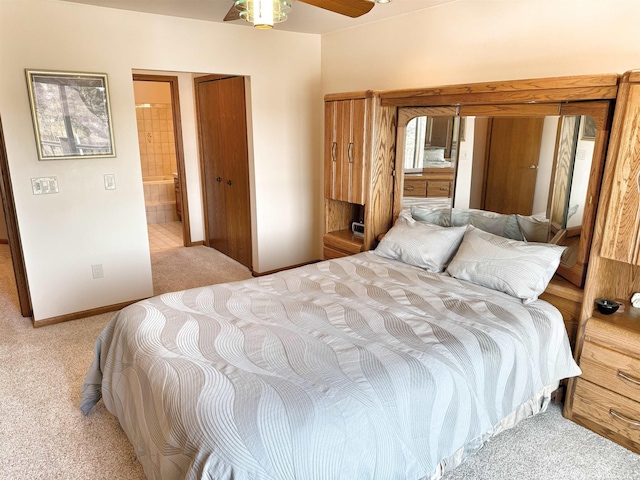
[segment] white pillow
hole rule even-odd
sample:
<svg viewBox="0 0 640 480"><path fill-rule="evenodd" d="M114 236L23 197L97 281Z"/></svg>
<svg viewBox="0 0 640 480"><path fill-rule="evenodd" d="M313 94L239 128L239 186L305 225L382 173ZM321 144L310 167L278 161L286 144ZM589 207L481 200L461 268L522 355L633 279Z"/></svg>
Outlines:
<svg viewBox="0 0 640 480"><path fill-rule="evenodd" d="M452 208L452 220L451 224L454 226L460 226L469 224L488 232L501 236L504 236L505 229L509 215L488 211L472 209L462 209Z"/></svg>
<svg viewBox="0 0 640 480"><path fill-rule="evenodd" d="M442 226L450 226L450 208L431 208L416 206L411 206L411 214L412 218L419 221Z"/></svg>
<svg viewBox="0 0 640 480"><path fill-rule="evenodd" d="M462 240L466 227L444 227L416 221L407 215L401 214L395 224L381 240L374 253L382 257L401 261L405 263L423 268L432 273L442 272L456 251Z"/></svg>
<svg viewBox="0 0 640 480"><path fill-rule="evenodd" d="M522 300L525 304L534 301L546 288L558 266L565 247L550 244L530 243L503 238L469 226L459 249L447 268L446 272L453 277L504 292Z"/></svg>
<svg viewBox="0 0 640 480"><path fill-rule="evenodd" d="M549 225L548 220L541 220L533 216L529 216L517 215L517 221L524 240L531 242L541 242L543 243L548 241Z"/></svg>

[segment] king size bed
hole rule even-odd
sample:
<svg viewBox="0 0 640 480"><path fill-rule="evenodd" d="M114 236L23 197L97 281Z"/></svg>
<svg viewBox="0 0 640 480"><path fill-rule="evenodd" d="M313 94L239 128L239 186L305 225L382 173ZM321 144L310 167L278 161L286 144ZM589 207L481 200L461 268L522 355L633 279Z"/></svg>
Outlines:
<svg viewBox="0 0 640 480"><path fill-rule="evenodd" d="M83 386L81 409L86 415L100 398L120 421L149 479L325 479L436 479L462 462L492 436L545 409L558 380L578 374L560 313L546 301L522 298L465 280L451 257L464 247L455 239L434 269L400 257L393 235L378 250L323 262L259 278L165 294L134 304L117 313L96 341L95 358Z"/></svg>

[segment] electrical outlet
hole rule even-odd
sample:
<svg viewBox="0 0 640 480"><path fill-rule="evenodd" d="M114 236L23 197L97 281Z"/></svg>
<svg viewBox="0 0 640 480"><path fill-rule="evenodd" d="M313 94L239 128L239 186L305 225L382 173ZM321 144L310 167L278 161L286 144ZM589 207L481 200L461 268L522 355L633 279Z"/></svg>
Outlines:
<svg viewBox="0 0 640 480"><path fill-rule="evenodd" d="M94 264L96 265L91 265L92 271L93 279L97 279L102 278L104 277L102 264Z"/></svg>

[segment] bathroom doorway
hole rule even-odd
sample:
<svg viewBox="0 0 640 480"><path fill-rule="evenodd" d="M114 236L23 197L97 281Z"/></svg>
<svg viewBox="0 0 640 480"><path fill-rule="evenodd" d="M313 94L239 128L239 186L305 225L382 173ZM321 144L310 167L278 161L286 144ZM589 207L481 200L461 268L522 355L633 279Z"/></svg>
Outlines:
<svg viewBox="0 0 640 480"><path fill-rule="evenodd" d="M178 88L178 77L159 75L133 74L137 126L150 250L154 253L190 245L188 210L186 204L185 176L184 169Z"/></svg>

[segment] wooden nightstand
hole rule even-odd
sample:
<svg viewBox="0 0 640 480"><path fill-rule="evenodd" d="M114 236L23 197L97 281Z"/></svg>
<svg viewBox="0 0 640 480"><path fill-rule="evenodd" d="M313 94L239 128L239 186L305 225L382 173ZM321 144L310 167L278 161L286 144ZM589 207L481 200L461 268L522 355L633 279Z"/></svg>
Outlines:
<svg viewBox="0 0 640 480"><path fill-rule="evenodd" d="M618 443L635 452L640 454L640 309L634 309L626 302L624 312L617 312L611 315L602 315L597 310L587 322L585 329L584 342L579 361L583 373L576 381L572 399L572 420Z"/></svg>

